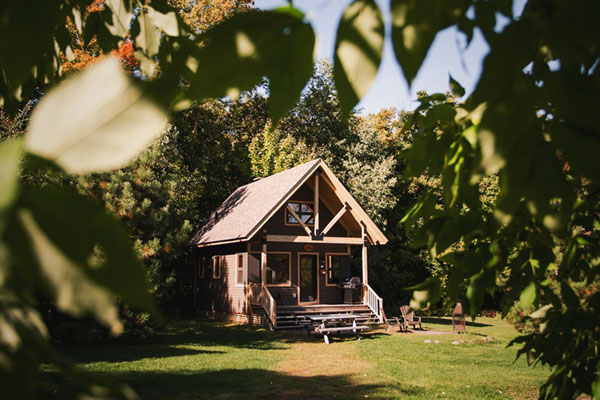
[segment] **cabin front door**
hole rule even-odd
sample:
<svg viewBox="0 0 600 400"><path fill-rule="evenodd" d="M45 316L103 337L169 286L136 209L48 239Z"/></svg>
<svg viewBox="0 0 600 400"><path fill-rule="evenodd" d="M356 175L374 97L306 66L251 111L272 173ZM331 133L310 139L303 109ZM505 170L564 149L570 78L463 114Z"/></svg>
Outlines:
<svg viewBox="0 0 600 400"><path fill-rule="evenodd" d="M317 254L299 254L299 303L318 303L318 287Z"/></svg>

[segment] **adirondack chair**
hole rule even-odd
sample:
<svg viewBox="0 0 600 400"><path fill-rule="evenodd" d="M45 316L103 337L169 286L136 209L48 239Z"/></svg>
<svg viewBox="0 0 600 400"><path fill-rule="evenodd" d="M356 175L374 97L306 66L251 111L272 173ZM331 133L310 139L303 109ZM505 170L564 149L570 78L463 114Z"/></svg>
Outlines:
<svg viewBox="0 0 600 400"><path fill-rule="evenodd" d="M386 322L386 331L387 333L391 332L393 328L397 327L399 332L406 332L406 330L404 326L401 322L399 318L400 317L387 317L385 314L385 310L383 313L385 324Z"/></svg>
<svg viewBox="0 0 600 400"><path fill-rule="evenodd" d="M403 317L405 330L408 330L409 325L412 325L414 330L415 329L418 324L418 329L422 331L421 318L422 317L415 317L414 315L414 311L410 311L410 306L406 305L401 307L400 308Z"/></svg>

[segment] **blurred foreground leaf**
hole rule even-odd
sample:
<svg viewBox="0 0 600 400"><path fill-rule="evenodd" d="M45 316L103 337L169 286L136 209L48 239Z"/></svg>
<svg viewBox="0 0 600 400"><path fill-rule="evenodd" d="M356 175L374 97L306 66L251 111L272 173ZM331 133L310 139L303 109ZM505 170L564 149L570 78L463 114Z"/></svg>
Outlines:
<svg viewBox="0 0 600 400"><path fill-rule="evenodd" d="M22 210L19 214L20 219L35 251L36 257L41 269L41 276L47 281L46 286L50 293L54 298L59 309L74 316L82 316L88 313L92 313L97 320L110 328L113 334L120 334L123 327L118 318L118 313L115 296L104 288L91 282L77 265L70 260L53 244L36 223L30 212Z"/></svg>
<svg viewBox="0 0 600 400"><path fill-rule="evenodd" d="M166 127L167 117L164 111L149 99L133 80L122 71L119 61L115 58L110 57L95 64L57 87L42 99L32 115L25 142L26 150L54 161L68 172L75 173L101 172L123 167L162 133Z"/></svg>
<svg viewBox="0 0 600 400"><path fill-rule="evenodd" d="M6 209L8 209L16 199L17 195L19 170L20 166L20 161L22 154L22 140L17 140L13 139L0 143L0 219ZM0 233L2 230L2 226L0 221Z"/></svg>
<svg viewBox="0 0 600 400"><path fill-rule="evenodd" d="M450 13L449 6L443 5L436 1L428 0L391 0L392 12L392 39L396 57L407 81L410 86L424 60L437 32L452 24L452 20L449 15Z"/></svg>
<svg viewBox="0 0 600 400"><path fill-rule="evenodd" d="M346 9L338 28L336 40L334 78L343 115L348 115L350 111L368 91L377 73L382 56L384 27L382 14L374 0L356 0Z"/></svg>
<svg viewBox="0 0 600 400"><path fill-rule="evenodd" d="M80 274L91 280L91 284L98 285L110 291L111 295L118 295L130 305L148 311L155 312L153 303L147 287L145 273L133 249L133 245L126 232L119 222L104 209L99 207L77 194L51 186L47 186L41 190L24 192L22 204L30 210L25 214L21 213L21 218L38 251L42 251L54 258L57 265L66 265L70 269L76 269L77 273L63 272L74 276L74 279L84 279L74 275ZM101 256L93 257L94 249L101 251ZM44 242L50 237L51 243Z"/></svg>
<svg viewBox="0 0 600 400"><path fill-rule="evenodd" d="M265 77L269 78L269 105L272 119L275 124L299 100L300 94L312 73L314 44L315 40L311 26L303 22L301 17L286 9L270 12L249 11L235 16L209 31L203 39L208 43L202 49L192 48L191 62L198 66L191 80L189 95L198 100L208 98L228 96L234 99L243 91L251 89Z"/></svg>

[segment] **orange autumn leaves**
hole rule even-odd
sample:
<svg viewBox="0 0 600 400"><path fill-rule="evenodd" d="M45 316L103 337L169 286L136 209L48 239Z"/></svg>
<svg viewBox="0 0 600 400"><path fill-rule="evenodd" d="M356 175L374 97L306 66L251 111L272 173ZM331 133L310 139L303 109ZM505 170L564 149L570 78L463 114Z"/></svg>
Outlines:
<svg viewBox="0 0 600 400"><path fill-rule="evenodd" d="M97 42L95 37L86 44L72 19L67 19L67 28L71 37L71 43L72 53L68 55L61 54L61 67L63 76L68 76L74 72L79 71L96 62L104 58L104 54ZM117 49L111 51L110 54L119 58L125 70L130 73L136 70L139 66L139 61L135 58L133 44L129 39L127 39L119 45ZM92 13L104 11L104 0L93 0L87 8L83 16L84 20Z"/></svg>
<svg viewBox="0 0 600 400"><path fill-rule="evenodd" d="M170 0L169 3L174 7L180 10L181 16L194 32L199 33L204 31L226 19L236 13L250 10L254 4L254 0ZM95 37L86 44L72 21L68 20L67 25L72 41L71 47L72 51L67 54L61 54L61 64L62 74L66 76L83 69L101 59L105 56ZM130 74L139 69L139 63L134 54L134 43L128 38L109 54L119 58L124 69ZM87 18L91 13L104 11L104 0L93 0L86 8L83 18Z"/></svg>

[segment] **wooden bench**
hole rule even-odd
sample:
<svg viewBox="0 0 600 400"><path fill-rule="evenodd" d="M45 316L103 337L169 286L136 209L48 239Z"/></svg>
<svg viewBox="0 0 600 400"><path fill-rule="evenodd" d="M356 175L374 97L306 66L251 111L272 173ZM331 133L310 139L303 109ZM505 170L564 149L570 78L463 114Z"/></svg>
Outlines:
<svg viewBox="0 0 600 400"><path fill-rule="evenodd" d="M329 339L328 335L332 333L346 332L351 331L356 333L358 341L361 339L359 332L361 331L369 329L369 326L363 325L359 325L357 326L345 326L327 327L323 327L319 326L315 328L315 332L323 335L325 343L329 345Z"/></svg>

